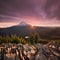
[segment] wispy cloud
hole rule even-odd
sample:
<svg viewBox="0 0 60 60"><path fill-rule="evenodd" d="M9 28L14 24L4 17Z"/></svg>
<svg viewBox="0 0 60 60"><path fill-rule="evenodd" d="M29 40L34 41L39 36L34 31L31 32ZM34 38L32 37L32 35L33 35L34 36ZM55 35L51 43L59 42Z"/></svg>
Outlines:
<svg viewBox="0 0 60 60"><path fill-rule="evenodd" d="M52 23L52 21L51 20L53 20L54 21L57 20L58 22L60 22L60 0L5 0L5 1L4 0L0 0L0 22L19 22L19 21L28 21L31 20L32 18L35 19L35 20L40 22L40 21L43 21L43 24L44 22L47 22L46 19L48 20L48 22ZM28 19L30 17L31 19ZM57 22L55 24L57 24ZM27 20L28 19L28 20ZM34 21L34 20L33 20Z"/></svg>

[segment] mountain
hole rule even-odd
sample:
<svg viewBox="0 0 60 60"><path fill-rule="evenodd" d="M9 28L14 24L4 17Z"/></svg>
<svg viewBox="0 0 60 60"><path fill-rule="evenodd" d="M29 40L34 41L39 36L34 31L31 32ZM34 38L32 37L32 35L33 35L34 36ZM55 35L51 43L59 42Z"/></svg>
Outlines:
<svg viewBox="0 0 60 60"><path fill-rule="evenodd" d="M8 36L16 34L18 36L24 37L30 34L31 33L37 33L35 32L39 33L41 38L45 38L50 39L52 38L50 37L58 37L59 40L60 38L60 27L54 27L56 28L48 27L42 27L38 26L30 27L32 26L24 22L23 22L19 24L18 25L7 28L0 28L0 35L3 36L10 35ZM55 39L56 39L56 38L55 38Z"/></svg>
<svg viewBox="0 0 60 60"><path fill-rule="evenodd" d="M16 26L29 26L31 25L27 23L22 21L23 22L21 22Z"/></svg>

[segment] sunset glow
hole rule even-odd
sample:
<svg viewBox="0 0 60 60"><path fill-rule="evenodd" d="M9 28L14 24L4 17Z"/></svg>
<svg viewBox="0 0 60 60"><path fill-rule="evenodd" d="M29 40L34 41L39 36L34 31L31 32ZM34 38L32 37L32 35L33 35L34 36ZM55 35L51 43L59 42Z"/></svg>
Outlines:
<svg viewBox="0 0 60 60"><path fill-rule="evenodd" d="M55 0L56 1L52 0L32 0L34 1L30 0L26 0L20 1L22 0L17 0L3 1L1 0L0 3L0 28L3 28L13 26L18 24L23 21L27 23L32 25L33 26L50 26L54 27L55 26L60 27L60 10L59 5L60 7L60 1L58 0L59 1Z"/></svg>
<svg viewBox="0 0 60 60"><path fill-rule="evenodd" d="M14 23L8 23L4 22L6 23L0 23L0 28L5 28L10 27L18 24Z"/></svg>

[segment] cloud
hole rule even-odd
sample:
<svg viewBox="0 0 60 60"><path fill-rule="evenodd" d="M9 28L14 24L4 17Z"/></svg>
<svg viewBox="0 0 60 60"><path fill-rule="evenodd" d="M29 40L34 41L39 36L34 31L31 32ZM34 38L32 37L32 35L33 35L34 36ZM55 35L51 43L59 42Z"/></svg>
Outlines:
<svg viewBox="0 0 60 60"><path fill-rule="evenodd" d="M45 11L47 15L48 18L58 18L56 19L60 20L60 0L47 0L45 7Z"/></svg>
<svg viewBox="0 0 60 60"><path fill-rule="evenodd" d="M19 23L19 19L21 21L24 19L21 18L12 16L0 15L0 23L3 22L17 22L18 21Z"/></svg>
<svg viewBox="0 0 60 60"><path fill-rule="evenodd" d="M21 18L21 17L24 18L26 15L27 17L33 17L33 18L47 18L49 20L50 19L56 18L57 20L60 20L60 0L0 0L0 21L4 20L3 21L19 20L18 19L12 18L13 17ZM1 15L4 15L4 17L1 16ZM6 17L7 16L7 17ZM12 17L11 16L12 16Z"/></svg>

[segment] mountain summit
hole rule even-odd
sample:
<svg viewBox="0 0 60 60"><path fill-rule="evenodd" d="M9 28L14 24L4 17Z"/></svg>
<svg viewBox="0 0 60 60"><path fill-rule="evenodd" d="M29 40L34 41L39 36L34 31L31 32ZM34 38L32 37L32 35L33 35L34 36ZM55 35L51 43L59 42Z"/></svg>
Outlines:
<svg viewBox="0 0 60 60"><path fill-rule="evenodd" d="M17 25L20 26L29 26L31 25L25 22L21 22Z"/></svg>

